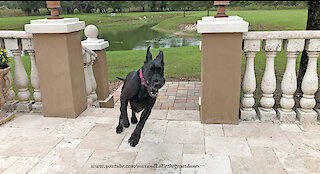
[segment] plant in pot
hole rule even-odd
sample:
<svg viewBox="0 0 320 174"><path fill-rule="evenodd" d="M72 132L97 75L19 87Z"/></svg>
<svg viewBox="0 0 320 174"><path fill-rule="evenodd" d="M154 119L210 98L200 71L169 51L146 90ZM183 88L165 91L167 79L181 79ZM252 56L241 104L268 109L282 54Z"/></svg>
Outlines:
<svg viewBox="0 0 320 174"><path fill-rule="evenodd" d="M8 57L6 50L2 49L0 49L0 107L2 107L6 102L7 98L9 94L8 92L12 85L13 81L11 75L9 75L9 72L12 66L8 65L9 60ZM0 113L0 124L2 124L10 120L14 117L14 114L12 113L6 113L2 111Z"/></svg>

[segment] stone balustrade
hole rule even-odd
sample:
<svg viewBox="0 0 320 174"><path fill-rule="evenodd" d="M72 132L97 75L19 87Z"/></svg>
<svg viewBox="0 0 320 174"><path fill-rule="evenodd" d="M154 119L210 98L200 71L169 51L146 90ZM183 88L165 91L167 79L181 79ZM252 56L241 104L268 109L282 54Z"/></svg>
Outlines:
<svg viewBox="0 0 320 174"><path fill-rule="evenodd" d="M315 123L320 112L316 112L314 109L316 103L315 94L318 89L317 60L320 53L320 31L269 31L265 32L247 32L243 34L243 50L246 57L246 64L242 84L242 89L244 94L241 101L240 118L242 120L252 120L259 119L262 121L274 121L278 119L283 122L294 122L297 118L300 122L309 123ZM281 83L281 87L282 95L280 101L280 108L274 108L275 103L274 94L276 87L276 81L275 70L274 59L277 53L283 49L286 52L287 58L286 68ZM265 52L266 58L266 64L264 73L262 78L261 85L262 96L260 100L261 107L258 106L257 113L254 108L255 102L254 93L256 89L256 81L254 65L254 58L261 49ZM300 107L294 111L293 109L295 105L294 95L297 89L296 60L298 56L304 49L307 51L308 57L308 62L307 69L302 81L301 88L304 96L299 100Z"/></svg>
<svg viewBox="0 0 320 174"><path fill-rule="evenodd" d="M1 109L5 111L12 112L15 110L19 112L28 112L32 110L34 112L42 112L42 105L41 98L40 85L36 63L32 34L29 34L23 31L0 31L0 48L4 48L11 51L14 57L15 68L14 69L14 82L17 88L17 94L11 88L9 92L9 96L6 103ZM31 65L31 72L30 76L31 84L34 89L33 97L34 101L30 101L30 92L28 87L29 83L28 75L27 75L25 67L24 67L21 55L23 50L27 51L30 57ZM16 94L18 99L16 102L15 98Z"/></svg>
<svg viewBox="0 0 320 174"><path fill-rule="evenodd" d="M11 112L15 111L22 112L42 112L42 105L41 98L40 85L37 68L34 48L32 34L27 33L23 31L0 31L0 47L10 51L14 57L15 68L14 69L14 82L17 87L17 94L13 91L12 86L9 92L9 96L6 103L2 108L3 111ZM97 58L97 54L85 46L82 46L82 52L84 64L84 69L87 95L88 105L93 106L100 106L97 102L97 96L96 92L97 84L94 75L92 66L94 62ZM31 84L34 89L33 95L34 101L30 101L31 92L28 87L29 83L27 72L23 64L22 57L22 53L25 49L30 57L31 67L30 72L30 78ZM18 100L15 99L17 95Z"/></svg>
<svg viewBox="0 0 320 174"><path fill-rule="evenodd" d="M84 70L86 86L87 98L88 106L94 106L98 107L99 105L97 101L98 98L96 93L97 85L95 77L93 71L93 64L94 62L97 58L97 54L89 49L85 46L82 45L82 52L84 64Z"/></svg>

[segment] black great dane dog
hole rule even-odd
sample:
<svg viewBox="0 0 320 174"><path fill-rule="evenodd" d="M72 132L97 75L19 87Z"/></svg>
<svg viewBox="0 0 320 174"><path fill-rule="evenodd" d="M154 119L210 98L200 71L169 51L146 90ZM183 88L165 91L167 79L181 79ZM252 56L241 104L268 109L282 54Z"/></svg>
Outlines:
<svg viewBox="0 0 320 174"><path fill-rule="evenodd" d="M140 139L141 133L145 123L148 118L155 103L158 91L165 83L164 72L164 60L163 52L159 50L159 53L156 58L157 59L152 60L152 55L150 51L150 45L147 50L146 59L143 66L137 71L133 71L128 74L125 79L117 77L119 79L124 81L124 85L123 85L120 98L121 104L120 110L121 112L118 125L116 129L117 134L123 132L123 127L129 127L130 124L128 118L127 107L129 101L132 111L131 123L134 124L138 123L128 142L133 147L137 145ZM143 110L139 123L135 114L138 113Z"/></svg>

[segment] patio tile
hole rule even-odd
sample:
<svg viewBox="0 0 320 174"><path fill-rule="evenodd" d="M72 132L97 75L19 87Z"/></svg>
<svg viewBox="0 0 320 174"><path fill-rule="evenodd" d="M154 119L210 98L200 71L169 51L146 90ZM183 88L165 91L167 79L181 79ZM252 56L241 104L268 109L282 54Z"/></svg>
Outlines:
<svg viewBox="0 0 320 174"><path fill-rule="evenodd" d="M167 143L182 143L187 144L185 143L194 144L204 144L204 139L203 126L202 124L198 122L188 121L169 121L164 142Z"/></svg>
<svg viewBox="0 0 320 174"><path fill-rule="evenodd" d="M222 130L222 125L220 124L205 124L203 125L204 129L204 135L207 136L224 136L223 129Z"/></svg>
<svg viewBox="0 0 320 174"><path fill-rule="evenodd" d="M82 167L89 158L93 152L95 150L89 149L82 149L66 148L62 148L56 147L42 159L40 161L29 173L31 174L42 173L76 173L80 171Z"/></svg>
<svg viewBox="0 0 320 174"><path fill-rule="evenodd" d="M205 146L202 144L184 144L183 149L183 154L205 154Z"/></svg>
<svg viewBox="0 0 320 174"><path fill-rule="evenodd" d="M309 132L320 133L320 124L298 124L298 125L302 131L307 132Z"/></svg>
<svg viewBox="0 0 320 174"><path fill-rule="evenodd" d="M294 123L290 124L286 124L282 123L281 122L280 127L282 131L291 132L302 132L300 128L299 128L297 124Z"/></svg>
<svg viewBox="0 0 320 174"><path fill-rule="evenodd" d="M11 156L0 156L0 170L1 172L8 168L20 158L21 157Z"/></svg>
<svg viewBox="0 0 320 174"><path fill-rule="evenodd" d="M98 108L91 107L87 108L84 112L79 115L82 116L95 116L97 117L102 116L105 114L103 113L107 111L107 109L105 108Z"/></svg>
<svg viewBox="0 0 320 174"><path fill-rule="evenodd" d="M118 149L116 150L119 152L137 152L135 153L139 152L139 151L141 147L141 145L143 133L142 133L139 143L134 147L130 146L130 143L129 145L128 141L131 135L131 133L127 133L120 145ZM145 139L144 137L143 140Z"/></svg>
<svg viewBox="0 0 320 174"><path fill-rule="evenodd" d="M149 119L158 119L163 120L167 118L168 111L166 110L157 110L153 109L151 112L150 117L149 115Z"/></svg>
<svg viewBox="0 0 320 174"><path fill-rule="evenodd" d="M146 143L141 143L141 147L135 160L134 164L181 164L182 159L183 145L181 144L177 144L159 143L161 144L148 143L144 142Z"/></svg>
<svg viewBox="0 0 320 174"><path fill-rule="evenodd" d="M53 129L57 126L68 119L64 118L46 117L45 117L41 115L30 115L26 114L26 115L16 117L11 121L3 125L4 127L23 128L38 128L49 129Z"/></svg>
<svg viewBox="0 0 320 174"><path fill-rule="evenodd" d="M228 156L216 156L205 154L184 154L182 164L187 165L193 165L196 167L192 168L183 168L182 167L181 172L185 174L193 174L195 173L204 174L208 173L213 174L222 174L220 173L228 174L232 174L232 170L230 162Z"/></svg>
<svg viewBox="0 0 320 174"><path fill-rule="evenodd" d="M310 149L309 150L301 149L295 148L297 149L277 148L274 151L283 167L284 167L286 172L289 173L319 173L320 169L320 157L313 154L318 153L320 153L316 150Z"/></svg>
<svg viewBox="0 0 320 174"><path fill-rule="evenodd" d="M296 150L297 149L304 150L308 152L311 151L317 151L317 153L313 152L312 155L314 155L320 157L320 133L301 132L285 132L286 137L288 138L290 142Z"/></svg>
<svg viewBox="0 0 320 174"><path fill-rule="evenodd" d="M186 121L185 128L186 130L184 134L184 144L199 144L204 145L204 139L203 124L197 121Z"/></svg>
<svg viewBox="0 0 320 174"><path fill-rule="evenodd" d="M251 147L252 157L238 157L230 156L231 163L233 171L234 174L251 173L251 174L262 173L267 173L278 174L282 173L284 174L286 173L282 165L279 161L272 148L254 147L252 149Z"/></svg>
<svg viewBox="0 0 320 174"><path fill-rule="evenodd" d="M88 133L77 147L77 148L82 149L88 149L103 150L107 149L114 150L118 149L118 148L122 141L125 135L124 133L120 134L116 133L115 129L111 129L112 125L106 124L96 124L96 126Z"/></svg>
<svg viewBox="0 0 320 174"><path fill-rule="evenodd" d="M182 111L176 110L169 110L168 113L167 119L170 120L182 120L195 121L199 121L200 119L199 111L191 111L191 110L180 112Z"/></svg>
<svg viewBox="0 0 320 174"><path fill-rule="evenodd" d="M168 124L164 141L166 143L183 143L184 141L184 136L181 135L185 135L185 130L186 132L185 125L185 121L169 121Z"/></svg>
<svg viewBox="0 0 320 174"><path fill-rule="evenodd" d="M94 127L95 123L91 122L88 122L86 119L85 121L83 116L83 119L80 120L79 118L75 119L69 119L66 121L57 126L50 134L51 136L69 138L67 139L78 138L84 138L90 130Z"/></svg>
<svg viewBox="0 0 320 174"><path fill-rule="evenodd" d="M269 123L249 122L241 122L237 125L227 124L223 124L223 126L224 132L226 137L266 137L277 136L281 136L281 129L278 123Z"/></svg>
<svg viewBox="0 0 320 174"><path fill-rule="evenodd" d="M119 118L120 114L119 114L117 118L113 117L101 117L89 116L85 117L83 121L82 122L92 123L97 124L113 124L115 121L116 123ZM132 112L128 112L129 115L130 114Z"/></svg>
<svg viewBox="0 0 320 174"><path fill-rule="evenodd" d="M9 174L16 173L14 174L21 173L28 173L41 159L42 158L28 157L21 157L16 161L8 168L1 174Z"/></svg>
<svg viewBox="0 0 320 174"><path fill-rule="evenodd" d="M7 136L4 140L0 145L0 155L6 156L10 156L31 157L43 157L60 142L64 138L60 138L51 136L34 137L18 136Z"/></svg>
<svg viewBox="0 0 320 174"><path fill-rule="evenodd" d="M210 136L206 136L205 138L205 142L206 154L217 155L224 155L237 156L244 157L248 156L248 157L252 156L247 142L245 138L235 137L226 137Z"/></svg>
<svg viewBox="0 0 320 174"><path fill-rule="evenodd" d="M117 166L123 165L132 165L136 157L137 153L138 152L117 152L106 150L95 150L83 167L81 172L88 173L110 173L114 174L118 173L120 174L124 173L128 173L130 172L130 168L117 168L116 164ZM103 168L95 167L97 165L108 166L111 168Z"/></svg>

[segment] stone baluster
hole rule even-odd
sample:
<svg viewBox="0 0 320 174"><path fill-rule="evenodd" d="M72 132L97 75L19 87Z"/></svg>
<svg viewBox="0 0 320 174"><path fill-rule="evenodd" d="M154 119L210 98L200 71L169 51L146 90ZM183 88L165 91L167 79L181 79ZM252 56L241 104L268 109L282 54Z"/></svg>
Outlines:
<svg viewBox="0 0 320 174"><path fill-rule="evenodd" d="M256 89L256 81L254 69L254 58L258 51L260 51L260 40L244 40L243 51L245 52L246 58L246 66L243 78L242 85L242 89L244 93L244 94L241 101L242 108L240 110L240 119L243 120L252 120L256 119L256 112L253 108L253 107L255 103L254 95L253 94Z"/></svg>
<svg viewBox="0 0 320 174"><path fill-rule="evenodd" d="M22 52L21 47L21 40L17 39L4 39L5 43L7 49L10 49L15 58L14 60L15 62L15 76L14 81L18 89L18 94L17 94L19 101L19 102L16 109L18 112L28 112L31 110L30 93L28 87L28 77L22 62L21 55Z"/></svg>
<svg viewBox="0 0 320 174"><path fill-rule="evenodd" d="M91 84L92 89L90 90L92 90L90 94L90 95L93 100L95 106L99 106L99 103L95 102L96 100L97 102L98 97L96 93L97 84L95 78L93 70L93 64L96 59L97 58L93 55L91 55L91 60L89 64L89 73Z"/></svg>
<svg viewBox="0 0 320 174"><path fill-rule="evenodd" d="M258 107L258 114L262 122L263 121L274 121L276 118L276 113L274 109L271 107L273 107L275 103L275 98L274 100L273 94L276 89L276 80L274 66L274 59L277 53L277 52L281 50L281 46L282 40L278 39L269 39L263 41L263 49L265 50L266 56L266 65L261 84L261 89L263 93L261 98L260 101L262 107Z"/></svg>
<svg viewBox="0 0 320 174"><path fill-rule="evenodd" d="M34 89L33 97L34 97L35 102L36 103L32 104L32 108L33 112L42 112L42 104L40 88L40 84L39 80L38 71L36 64L35 55L33 44L33 40L31 39L22 39L22 46L23 50L27 50L28 53L30 57L31 63L31 72L30 77L31 83Z"/></svg>
<svg viewBox="0 0 320 174"><path fill-rule="evenodd" d="M91 106L93 104L93 100L90 94L91 94L92 90L92 88L89 72L90 56L90 54L86 52L86 51L82 49L84 64L84 71L86 87L87 99L88 106Z"/></svg>
<svg viewBox="0 0 320 174"><path fill-rule="evenodd" d="M317 113L313 109L316 104L316 99L315 101L314 95L318 89L318 85L317 64L317 58L319 57L320 49L320 39L311 39L306 41L306 44L305 49L307 52L308 58L308 62L307 69L303 78L301 86L301 89L303 93L303 96L300 101L300 107L302 108L297 108L297 117L300 122L307 123L316 123L317 119Z"/></svg>
<svg viewBox="0 0 320 174"><path fill-rule="evenodd" d="M287 39L289 40L284 40L284 42L283 47L286 52L287 56L287 63L285 71L283 76L281 85L282 95L280 102L281 108L277 108L279 120L281 121L286 122L294 122L296 119L296 113L291 109L294 107L295 103L293 96L296 91L297 87L296 68L296 58L297 58L300 51L303 51L304 47L305 39Z"/></svg>

